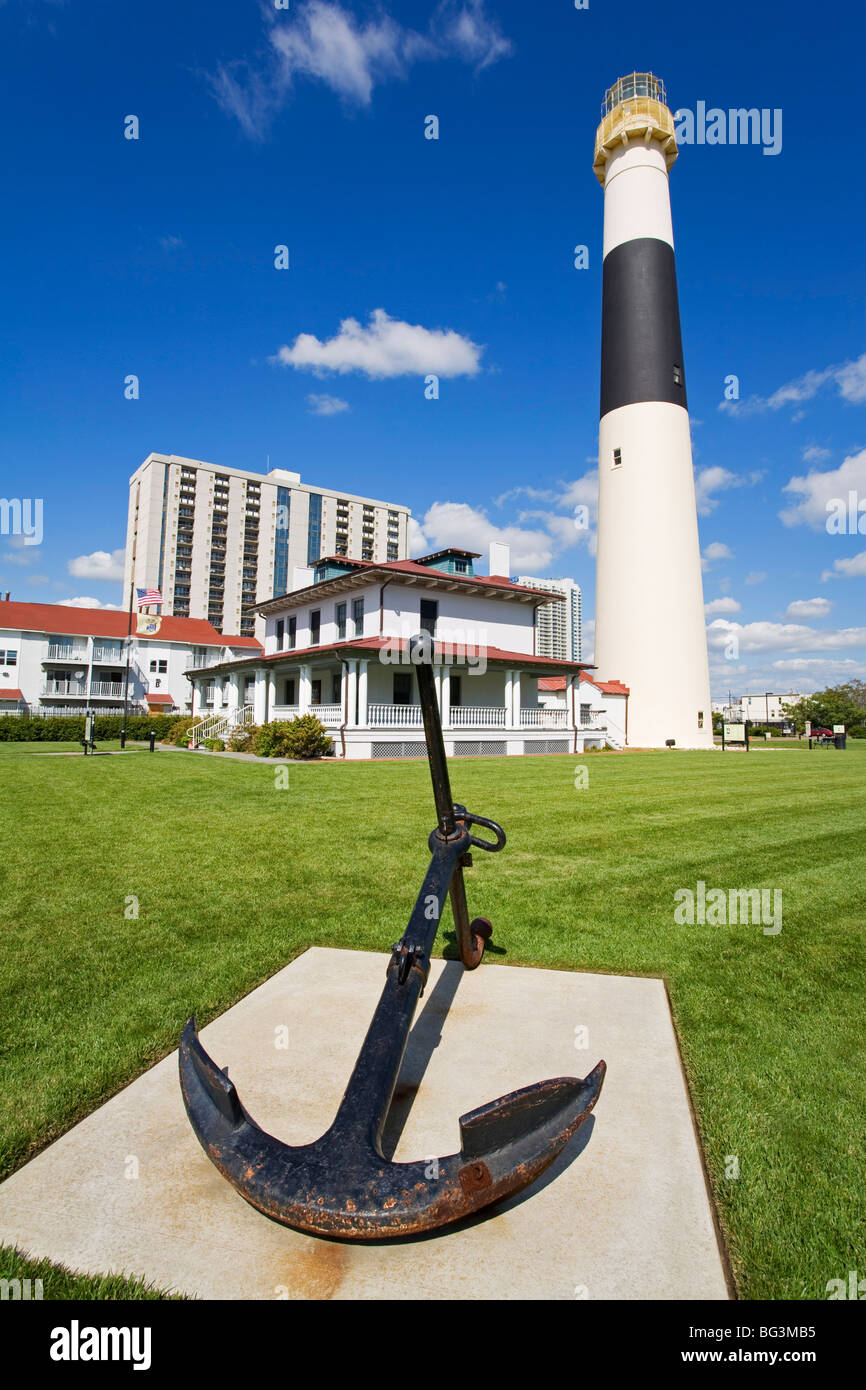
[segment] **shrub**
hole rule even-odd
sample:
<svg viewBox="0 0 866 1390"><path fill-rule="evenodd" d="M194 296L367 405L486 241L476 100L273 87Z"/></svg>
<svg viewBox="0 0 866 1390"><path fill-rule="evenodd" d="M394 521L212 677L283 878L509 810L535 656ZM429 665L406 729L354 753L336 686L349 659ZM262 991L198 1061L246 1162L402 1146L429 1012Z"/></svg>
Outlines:
<svg viewBox="0 0 866 1390"><path fill-rule="evenodd" d="M286 757L296 759L312 759L333 754L333 744L324 727L314 715L305 715L289 721L273 721L250 729L249 750L260 757Z"/></svg>
<svg viewBox="0 0 866 1390"><path fill-rule="evenodd" d="M39 717L9 715L0 717L0 741L82 741L84 734L84 713L80 715ZM163 739L175 722L175 716L130 714L126 721L127 737L131 740L146 740L151 730L155 731L158 738ZM96 713L94 739L104 741L118 739L123 725L123 717L119 714L100 715ZM187 715L183 724L188 728L193 719Z"/></svg>
<svg viewBox="0 0 866 1390"><path fill-rule="evenodd" d="M227 748L232 751L249 752L253 752L251 741L254 732L257 732L258 726L250 726L248 725L237 729L232 733L227 741Z"/></svg>
<svg viewBox="0 0 866 1390"><path fill-rule="evenodd" d="M193 718L190 714L178 719L174 719L163 736L161 741L177 745L186 745L189 740L189 731L204 721L199 717Z"/></svg>

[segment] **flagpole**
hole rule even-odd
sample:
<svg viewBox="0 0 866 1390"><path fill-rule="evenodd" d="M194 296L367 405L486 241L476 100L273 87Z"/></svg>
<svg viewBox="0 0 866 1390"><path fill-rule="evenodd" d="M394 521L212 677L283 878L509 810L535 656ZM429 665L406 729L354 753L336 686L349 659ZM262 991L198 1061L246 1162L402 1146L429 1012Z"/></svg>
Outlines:
<svg viewBox="0 0 866 1390"><path fill-rule="evenodd" d="M134 584L134 572L130 584L128 616L127 647L124 687L124 704L122 726L120 736L120 748L125 749L126 733L126 725L128 702L128 695L131 649L131 642Z"/></svg>

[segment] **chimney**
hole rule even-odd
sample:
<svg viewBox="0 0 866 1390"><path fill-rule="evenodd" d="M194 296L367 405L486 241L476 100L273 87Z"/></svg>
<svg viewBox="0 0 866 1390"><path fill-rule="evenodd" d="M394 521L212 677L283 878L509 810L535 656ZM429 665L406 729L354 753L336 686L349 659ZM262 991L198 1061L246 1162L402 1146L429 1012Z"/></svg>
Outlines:
<svg viewBox="0 0 866 1390"><path fill-rule="evenodd" d="M293 570L292 587L293 591L305 588L312 585L314 581L314 571L312 567L295 566Z"/></svg>
<svg viewBox="0 0 866 1390"><path fill-rule="evenodd" d="M510 577L510 545L502 542L491 542L489 549L489 576Z"/></svg>

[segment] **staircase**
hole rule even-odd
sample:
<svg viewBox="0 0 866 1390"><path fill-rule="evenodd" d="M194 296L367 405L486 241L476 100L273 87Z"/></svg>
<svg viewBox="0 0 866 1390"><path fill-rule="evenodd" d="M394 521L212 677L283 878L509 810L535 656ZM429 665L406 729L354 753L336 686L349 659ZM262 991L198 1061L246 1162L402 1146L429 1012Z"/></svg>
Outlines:
<svg viewBox="0 0 866 1390"><path fill-rule="evenodd" d="M188 740L201 744L204 740L214 738L227 739L239 729L254 723L254 705L245 704L220 715L215 714L189 729L187 733Z"/></svg>

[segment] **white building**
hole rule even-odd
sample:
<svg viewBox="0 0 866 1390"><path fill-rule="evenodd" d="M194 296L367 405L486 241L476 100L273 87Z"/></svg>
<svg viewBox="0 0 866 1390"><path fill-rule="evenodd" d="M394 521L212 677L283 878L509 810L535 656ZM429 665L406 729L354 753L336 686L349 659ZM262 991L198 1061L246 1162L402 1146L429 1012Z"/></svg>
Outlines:
<svg viewBox="0 0 866 1390"><path fill-rule="evenodd" d="M510 581L508 547L493 545L489 577L474 574L474 553L453 548L419 559L372 564L334 556L296 574L294 591L257 606L266 621L265 655L192 672L196 713L211 715L207 732L222 735L250 719L257 723L314 712L331 734L338 758L425 757L423 727L414 670L408 656L409 638L420 629L434 637L436 683L447 753L452 756L578 752L589 746L623 746L626 717L610 728L595 696L583 700L580 662L551 659L538 652L537 614L551 594ZM563 676L563 691L557 708L547 708L539 701L539 678Z"/></svg>
<svg viewBox="0 0 866 1390"><path fill-rule="evenodd" d="M261 647L253 638L221 635L204 619L163 618L158 633L152 636L136 633L137 619L133 614L133 634L127 639L129 616L127 612L0 600L0 713L72 714L91 710L104 713L122 713L129 642L128 709L134 713L191 711L192 689L187 673L192 668L261 652Z"/></svg>
<svg viewBox="0 0 866 1390"><path fill-rule="evenodd" d="M207 619L220 631L253 635L252 605L287 590L294 568L318 562L320 556L331 554L375 562L405 558L408 553L409 510L404 506L302 484L298 473L274 468L267 475L180 457L151 453L130 478L124 599L127 603L131 585L161 589L164 614Z"/></svg>
<svg viewBox="0 0 866 1390"><path fill-rule="evenodd" d="M801 693L775 694L768 691L754 695L741 695L738 704L742 719L763 724L768 723L781 724L785 722L787 717L782 709L785 704L798 704L803 698Z"/></svg>
<svg viewBox="0 0 866 1390"><path fill-rule="evenodd" d="M572 661L580 661L582 654L581 607L581 589L572 578L546 579L519 575L515 583L539 589L546 590L562 595L564 602L551 601L539 609L537 621L538 633L537 637L539 654Z"/></svg>

